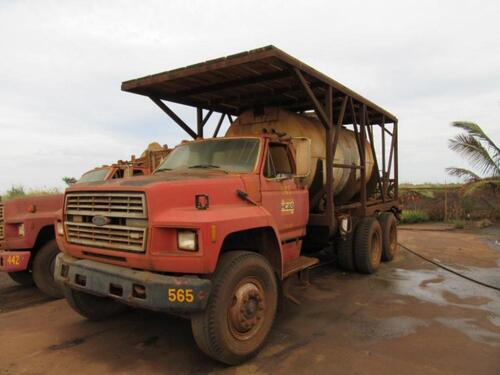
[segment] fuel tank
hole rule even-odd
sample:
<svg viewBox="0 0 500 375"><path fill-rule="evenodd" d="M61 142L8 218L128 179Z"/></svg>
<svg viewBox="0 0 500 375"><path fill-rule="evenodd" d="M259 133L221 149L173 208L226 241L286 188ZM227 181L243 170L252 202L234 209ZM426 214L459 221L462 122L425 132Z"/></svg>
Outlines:
<svg viewBox="0 0 500 375"><path fill-rule="evenodd" d="M324 185L326 177L326 167L325 160L326 156L325 141L326 132L323 126L315 116L297 114L280 108L270 107L258 113L252 110L243 112L231 125L226 133L226 136L241 136L260 135L264 132L272 132L285 133L292 137L306 137L311 139L310 175L305 178L305 182L311 190L310 196L314 196L316 190L320 189L322 184L318 184L318 178ZM337 202L345 202L349 200L360 191L360 181L361 171L357 169L333 167L334 195ZM354 131L341 127L336 153L334 157L334 163L349 165L360 165L360 159ZM365 140L366 170L366 177L365 181L369 181L373 171L374 162L370 144ZM321 172L321 176L316 175Z"/></svg>

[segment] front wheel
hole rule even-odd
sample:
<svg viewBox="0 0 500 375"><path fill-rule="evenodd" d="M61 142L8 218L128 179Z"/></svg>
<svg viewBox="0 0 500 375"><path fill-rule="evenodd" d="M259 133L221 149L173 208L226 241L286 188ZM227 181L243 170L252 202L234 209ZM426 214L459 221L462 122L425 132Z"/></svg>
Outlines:
<svg viewBox="0 0 500 375"><path fill-rule="evenodd" d="M54 278L55 260L60 251L54 238L43 245L36 254L33 263L33 268L32 272L34 281L39 290L48 295L54 298L63 298L63 292L60 285L56 282Z"/></svg>
<svg viewBox="0 0 500 375"><path fill-rule="evenodd" d="M278 290L276 278L272 268L268 261L261 254L245 251L234 251L222 255L216 270L212 278L213 287L209 302L205 311L195 314L191 318L192 331L196 342L201 350L210 357L226 364L233 365L241 363L255 355L263 345L272 327L277 310Z"/></svg>
<svg viewBox="0 0 500 375"><path fill-rule="evenodd" d="M26 286L30 286L34 285L33 276L31 272L27 270L26 271L10 272L9 271L8 275L12 280L21 285Z"/></svg>
<svg viewBox="0 0 500 375"><path fill-rule="evenodd" d="M75 290L65 285L63 288L65 297L69 305L77 312L84 317L90 320L95 321L103 320L119 314L127 310L127 306L108 298L96 296Z"/></svg>

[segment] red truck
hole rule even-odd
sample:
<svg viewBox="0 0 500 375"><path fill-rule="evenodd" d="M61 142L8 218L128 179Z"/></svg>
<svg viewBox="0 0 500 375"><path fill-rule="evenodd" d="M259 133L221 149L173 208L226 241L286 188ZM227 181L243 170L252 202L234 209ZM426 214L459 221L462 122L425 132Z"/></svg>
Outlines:
<svg viewBox="0 0 500 375"><path fill-rule="evenodd" d="M54 223L57 211L62 208L64 199L63 193L53 195L26 197L0 202L0 271L5 272L15 281L23 285L30 285L34 284L44 293L55 298L62 298L63 294L60 285L56 284L53 277L54 271L55 258L59 251L55 239ZM143 154L140 159L133 157L131 162L118 161L114 164L96 168L83 174L76 184L83 186L88 183L93 183L127 177L142 175L149 175L158 165L169 150L153 143Z"/></svg>
<svg viewBox="0 0 500 375"><path fill-rule="evenodd" d="M275 319L280 288L284 296L294 299L287 286L293 274L305 279L310 268L325 260L338 262L342 268L363 273L374 273L382 260L391 261L397 249L396 217L399 213L397 174L397 118L373 103L273 46L247 52L125 82L121 90L147 96L195 140L178 145L151 176L74 186L66 190L62 215L57 222L57 240L62 251L56 260L55 278L63 284L65 296L70 306L86 318L96 320L113 316L130 306L189 316L195 341L205 354L227 364L237 364L255 355L264 343ZM194 131L165 101L196 107L197 121ZM212 137L205 137L208 118L215 112L221 113ZM229 120L230 126L224 137L217 137L225 118ZM381 143L374 144L375 131L381 135Z"/></svg>

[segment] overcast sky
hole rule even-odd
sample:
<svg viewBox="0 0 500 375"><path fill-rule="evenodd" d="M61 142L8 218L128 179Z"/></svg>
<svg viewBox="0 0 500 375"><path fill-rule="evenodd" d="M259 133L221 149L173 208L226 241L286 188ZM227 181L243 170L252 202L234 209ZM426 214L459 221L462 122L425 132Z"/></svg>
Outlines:
<svg viewBox="0 0 500 375"><path fill-rule="evenodd" d="M466 162L447 149L447 139L457 132L448 125L455 120L475 121L500 144L500 1L224 1L0 1L0 193L17 184L32 188L63 187L62 176L77 176L94 166L140 154L146 144L152 141L174 145L187 136L151 102L144 97L119 91L122 81L271 44L280 48L363 95L398 116L400 123L400 182L444 182L444 168L452 165L465 166ZM192 112L180 107L180 112L187 121L195 120Z"/></svg>

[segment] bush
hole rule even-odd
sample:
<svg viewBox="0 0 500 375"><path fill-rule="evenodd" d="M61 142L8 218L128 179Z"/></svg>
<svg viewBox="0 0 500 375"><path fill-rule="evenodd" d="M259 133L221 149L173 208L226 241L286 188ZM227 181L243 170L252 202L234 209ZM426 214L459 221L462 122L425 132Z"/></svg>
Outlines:
<svg viewBox="0 0 500 375"><path fill-rule="evenodd" d="M31 189L26 190L22 185L15 185L6 191L5 195L2 196L2 200L8 200L25 197L30 196L40 196L58 194L62 192L59 189L55 188Z"/></svg>
<svg viewBox="0 0 500 375"><path fill-rule="evenodd" d="M427 213L423 211L419 210L403 210L401 217L401 223L416 223L429 221L429 217Z"/></svg>
<svg viewBox="0 0 500 375"><path fill-rule="evenodd" d="M454 228L459 229L464 229L465 227L465 220L455 219L457 220L452 220L452 224L454 225Z"/></svg>

